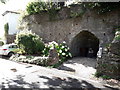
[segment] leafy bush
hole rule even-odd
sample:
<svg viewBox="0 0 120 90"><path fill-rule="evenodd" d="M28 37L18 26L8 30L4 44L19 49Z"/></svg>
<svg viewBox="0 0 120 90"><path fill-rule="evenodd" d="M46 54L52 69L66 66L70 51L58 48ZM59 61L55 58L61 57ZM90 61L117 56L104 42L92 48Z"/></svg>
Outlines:
<svg viewBox="0 0 120 90"><path fill-rule="evenodd" d="M32 2L30 3L29 3L26 9L26 12L27 10L28 14L32 14L39 13L41 11L45 10L46 11L47 6L45 5L48 5L44 2Z"/></svg>
<svg viewBox="0 0 120 90"><path fill-rule="evenodd" d="M119 6L120 2L86 2L88 3L84 2L80 2L79 4L84 7L90 9L96 9L97 13L100 14L112 11L116 9L120 8L120 4Z"/></svg>
<svg viewBox="0 0 120 90"><path fill-rule="evenodd" d="M116 35L118 36L115 36L115 40L120 40L120 35Z"/></svg>
<svg viewBox="0 0 120 90"><path fill-rule="evenodd" d="M77 17L82 16L82 13L80 12L71 12L70 17L75 17L73 18Z"/></svg>
<svg viewBox="0 0 120 90"><path fill-rule="evenodd" d="M95 77L105 79L110 79L111 77L98 72L96 72L95 75Z"/></svg>
<svg viewBox="0 0 120 90"><path fill-rule="evenodd" d="M120 26L114 26L114 30L115 32L114 33L118 31L120 31Z"/></svg>
<svg viewBox="0 0 120 90"><path fill-rule="evenodd" d="M45 44L45 47L43 51L41 52L43 52L43 56L49 56L49 52L50 50L56 48L54 47L58 46L58 42L57 44L55 41L51 41L53 42L49 42L48 44Z"/></svg>
<svg viewBox="0 0 120 90"><path fill-rule="evenodd" d="M98 78L102 76L104 74L97 72L95 72L94 76Z"/></svg>
<svg viewBox="0 0 120 90"><path fill-rule="evenodd" d="M19 47L21 51L26 53L27 54L40 54L44 48L44 42L43 44L42 40L38 35L34 34L30 31L24 30L26 31L22 31L16 35L16 39L15 42Z"/></svg>
<svg viewBox="0 0 120 90"><path fill-rule="evenodd" d="M59 44L54 41L53 42L49 42L49 43L45 45L45 47L43 51L44 56L49 56L49 51L52 49L56 49L59 57L60 58L60 62L64 62L67 58L73 57L72 56L69 50L69 47L67 46L65 41L62 42L64 43Z"/></svg>
<svg viewBox="0 0 120 90"><path fill-rule="evenodd" d="M55 20L56 14L57 16L57 12L61 7L61 5L57 2L44 2L38 1L40 2L32 2L28 4L26 10L27 14L25 15L37 14L43 12L47 12L49 15L49 19L51 20Z"/></svg>
<svg viewBox="0 0 120 90"><path fill-rule="evenodd" d="M4 45L4 42L2 41L0 41L0 46Z"/></svg>
<svg viewBox="0 0 120 90"><path fill-rule="evenodd" d="M72 56L69 50L69 47L67 46L65 41L63 41L60 45L56 46L56 47L58 54L59 58L60 56L61 61L63 61L67 59L68 58L72 57Z"/></svg>
<svg viewBox="0 0 120 90"><path fill-rule="evenodd" d="M41 2L32 2L27 5L26 11L27 11L29 15L32 14L39 13L44 11L48 11L48 12L52 10L60 8L59 4L54 2L43 2L39 1Z"/></svg>

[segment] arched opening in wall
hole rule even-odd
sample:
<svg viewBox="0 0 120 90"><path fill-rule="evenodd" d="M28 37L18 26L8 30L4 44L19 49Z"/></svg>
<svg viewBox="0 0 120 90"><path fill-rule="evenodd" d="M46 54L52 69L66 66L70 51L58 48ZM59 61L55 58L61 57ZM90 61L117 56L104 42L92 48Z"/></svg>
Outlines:
<svg viewBox="0 0 120 90"><path fill-rule="evenodd" d="M73 38L72 42L71 43L71 52L74 58L75 57L92 57L90 58L94 57L93 58L97 57L97 53L99 49L99 40L95 35L88 31L83 31L81 32Z"/></svg>

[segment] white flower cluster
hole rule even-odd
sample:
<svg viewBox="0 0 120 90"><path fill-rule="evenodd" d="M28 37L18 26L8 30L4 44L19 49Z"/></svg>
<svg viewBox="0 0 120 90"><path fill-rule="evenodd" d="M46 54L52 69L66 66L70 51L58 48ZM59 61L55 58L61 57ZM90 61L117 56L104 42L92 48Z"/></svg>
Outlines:
<svg viewBox="0 0 120 90"><path fill-rule="evenodd" d="M71 53L69 51L69 47L67 46L65 41L63 41L61 45L60 43L58 50L58 54L59 56L68 57L72 57Z"/></svg>
<svg viewBox="0 0 120 90"><path fill-rule="evenodd" d="M54 41L50 42L49 42L47 46L47 48L48 46L51 50L55 48L55 46L58 46L58 43Z"/></svg>
<svg viewBox="0 0 120 90"><path fill-rule="evenodd" d="M60 44L59 44L54 41L50 42L44 46L46 47L44 50L44 51L46 54L46 56L50 54L48 54L49 52L49 50L56 49L58 53L58 56L62 58L63 56L65 58L72 57L71 53L69 51L69 47L67 46L65 41L64 41Z"/></svg>
<svg viewBox="0 0 120 90"><path fill-rule="evenodd" d="M25 34L23 35L33 34L31 30L30 31L26 30L23 30L18 33L20 34Z"/></svg>

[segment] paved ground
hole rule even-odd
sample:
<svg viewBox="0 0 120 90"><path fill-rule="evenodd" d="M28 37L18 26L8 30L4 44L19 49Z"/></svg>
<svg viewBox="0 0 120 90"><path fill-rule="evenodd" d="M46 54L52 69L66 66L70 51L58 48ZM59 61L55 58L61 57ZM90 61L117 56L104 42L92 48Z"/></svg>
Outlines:
<svg viewBox="0 0 120 90"><path fill-rule="evenodd" d="M112 90L113 88L111 86L105 85L99 81L90 79L91 76L87 75L90 76L86 78L78 75L80 75L80 73L78 73L75 75L74 76L73 72L61 70L56 69L52 69L39 66L27 64L13 62L8 60L2 59L0 59L0 88L72 88L92 88L92 90L96 89L94 88L99 88L108 90ZM77 69L78 70L81 68ZM74 69L73 71L75 71Z"/></svg>
<svg viewBox="0 0 120 90"><path fill-rule="evenodd" d="M94 75L96 71L95 67L96 65L96 59L92 58L75 58L70 60L69 60L62 65L57 69L62 70L63 70L71 72L71 74L81 77L89 79L95 79Z"/></svg>

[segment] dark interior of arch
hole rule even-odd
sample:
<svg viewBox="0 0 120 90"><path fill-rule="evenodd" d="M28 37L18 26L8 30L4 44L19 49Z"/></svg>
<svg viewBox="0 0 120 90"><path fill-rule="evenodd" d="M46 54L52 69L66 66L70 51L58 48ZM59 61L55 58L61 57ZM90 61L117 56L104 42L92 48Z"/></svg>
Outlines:
<svg viewBox="0 0 120 90"><path fill-rule="evenodd" d="M97 54L99 47L99 40L95 35L90 32L86 31L84 31L80 32L76 37L75 36L71 44L71 52L74 58L75 57L92 57L90 58L95 57L97 56Z"/></svg>

